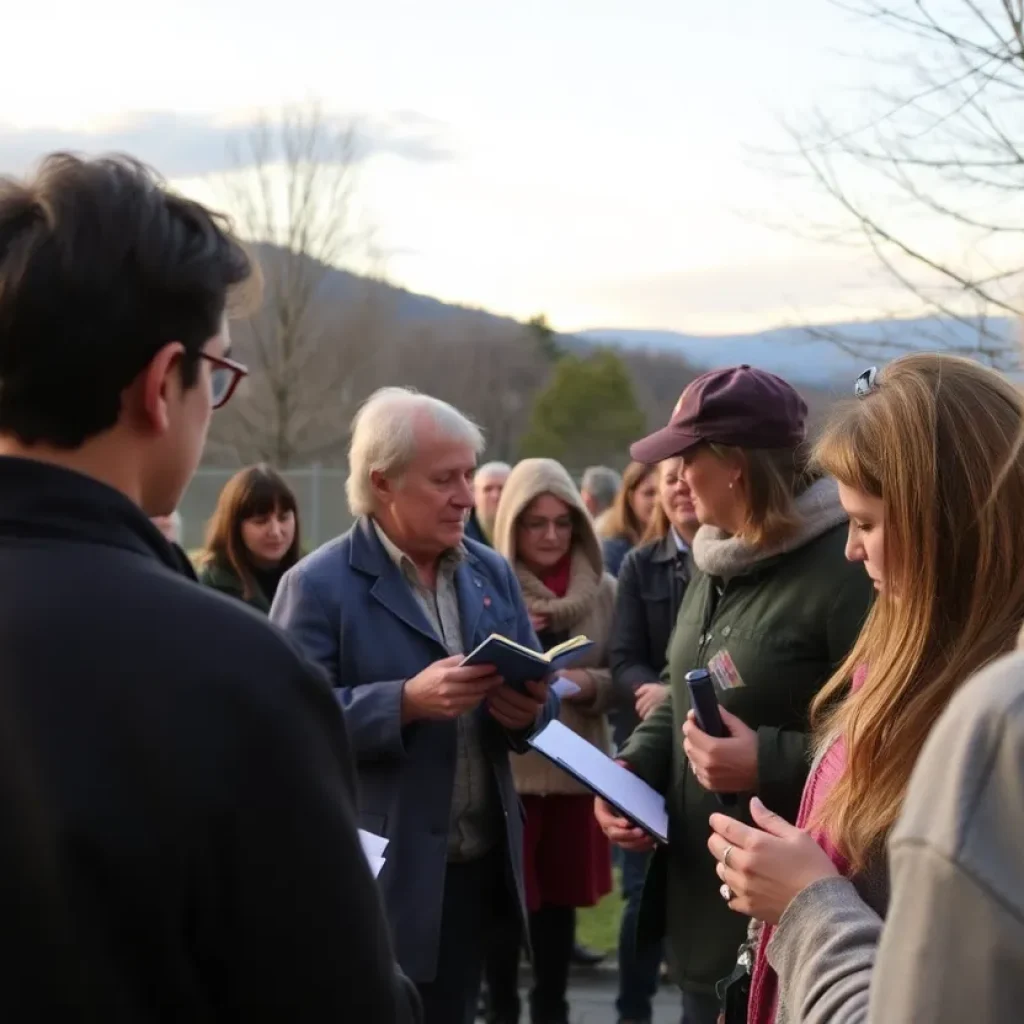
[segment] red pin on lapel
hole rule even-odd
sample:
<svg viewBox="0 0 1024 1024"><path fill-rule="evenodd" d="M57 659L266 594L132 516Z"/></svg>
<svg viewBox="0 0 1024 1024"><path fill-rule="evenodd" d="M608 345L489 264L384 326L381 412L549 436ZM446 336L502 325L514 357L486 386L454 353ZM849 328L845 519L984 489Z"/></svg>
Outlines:
<svg viewBox="0 0 1024 1024"><path fill-rule="evenodd" d="M483 599L483 605L488 608L491 604L491 600L490 597L485 595Z"/></svg>

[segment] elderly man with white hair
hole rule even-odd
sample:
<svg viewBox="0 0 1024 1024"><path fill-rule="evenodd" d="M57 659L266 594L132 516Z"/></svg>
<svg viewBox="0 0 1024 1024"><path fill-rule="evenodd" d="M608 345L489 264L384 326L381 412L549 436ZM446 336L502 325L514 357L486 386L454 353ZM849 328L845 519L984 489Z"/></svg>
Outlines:
<svg viewBox="0 0 1024 1024"><path fill-rule="evenodd" d="M466 514L473 504L472 481L483 439L478 428L449 404L405 389L385 388L372 395L355 418L350 452L349 505L358 519L352 529L299 563L282 579L271 614L329 673L349 725L361 796L360 826L390 841L380 881L400 964L420 989L426 1024L469 1024L474 1019L484 940L498 913L525 919L522 868L522 822L509 764L509 750L525 751L527 737L557 710L557 698L539 681L524 694L505 686L492 667L459 668L463 656L493 632L539 649L513 570L498 554L464 537Z"/></svg>
<svg viewBox="0 0 1024 1024"><path fill-rule="evenodd" d="M487 463L476 470L473 482L473 496L474 506L469 515L466 527L466 536L490 547L497 511L505 484L512 470L507 463L495 461Z"/></svg>

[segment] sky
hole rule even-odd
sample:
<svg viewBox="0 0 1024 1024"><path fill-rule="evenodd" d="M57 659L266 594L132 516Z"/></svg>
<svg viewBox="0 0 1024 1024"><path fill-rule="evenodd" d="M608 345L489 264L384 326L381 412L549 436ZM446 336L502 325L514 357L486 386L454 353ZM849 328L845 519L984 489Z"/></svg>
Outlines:
<svg viewBox="0 0 1024 1024"><path fill-rule="evenodd" d="M794 228L802 218L827 219L833 211L803 182L780 174L770 152L787 144L781 122L799 120L819 101L849 105L877 71L849 56L877 45L864 28L825 0L737 0L698 3L675 0L384 0L358 4L340 0L181 0L172 6L108 0L52 0L46 5L22 5L6 19L7 45L0 72L0 168L20 172L50 148L127 149L151 163L184 190L206 198L212 180L226 169L227 140L243 138L257 114L315 98L334 116L358 119L365 141L358 196L390 280L413 290L523 318L543 312L558 329L633 327L708 333L751 331L778 325L862 318L893 306L893 289L862 255L810 241Z"/></svg>

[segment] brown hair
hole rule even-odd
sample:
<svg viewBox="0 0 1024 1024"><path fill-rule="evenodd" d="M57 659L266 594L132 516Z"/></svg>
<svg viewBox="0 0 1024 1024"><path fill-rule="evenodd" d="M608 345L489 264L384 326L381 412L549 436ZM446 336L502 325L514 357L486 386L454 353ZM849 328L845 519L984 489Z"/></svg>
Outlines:
<svg viewBox="0 0 1024 1024"><path fill-rule="evenodd" d="M242 584L244 599L251 599L258 589L250 556L242 538L241 526L247 519L291 510L295 517L295 531L292 544L281 561L281 568L289 569L299 560L301 549L299 514L295 495L281 475L265 464L257 464L241 470L232 477L222 490L207 532L204 560L235 572Z"/></svg>
<svg viewBox="0 0 1024 1024"><path fill-rule="evenodd" d="M630 462L623 474L622 483L606 516L602 518L600 532L604 538L626 537L633 546L640 543L646 527L640 522L632 508L631 499L634 493L656 471L657 465L634 462Z"/></svg>
<svg viewBox="0 0 1024 1024"><path fill-rule="evenodd" d="M812 719L820 747L839 735L845 743L847 767L815 816L817 821L857 869L879 852L900 811L918 754L935 722L961 684L993 658L1012 649L1024 618L1024 534L1019 523L1024 501L1024 455L1021 451L1024 405L1017 389L995 372L964 358L924 354L899 358L879 373L875 390L836 411L816 447L815 462L849 488L884 501L885 584L851 653L812 703ZM843 701L856 668L867 668L865 683Z"/></svg>
<svg viewBox="0 0 1024 1024"><path fill-rule="evenodd" d="M659 490L659 497L655 504L654 510L642 538L642 543L648 543L664 539L668 534L671 528L671 524L660 497L660 491L661 477L669 463L676 463L680 461L679 456L673 456L654 465L658 476ZM681 473L681 462L679 468Z"/></svg>
<svg viewBox="0 0 1024 1024"><path fill-rule="evenodd" d="M808 452L805 446L782 449L746 449L709 443L708 447L719 459L737 464L742 468L744 485L748 506L748 519L737 535L755 548L771 548L782 544L798 530L801 519L794 500L820 475L810 469Z"/></svg>

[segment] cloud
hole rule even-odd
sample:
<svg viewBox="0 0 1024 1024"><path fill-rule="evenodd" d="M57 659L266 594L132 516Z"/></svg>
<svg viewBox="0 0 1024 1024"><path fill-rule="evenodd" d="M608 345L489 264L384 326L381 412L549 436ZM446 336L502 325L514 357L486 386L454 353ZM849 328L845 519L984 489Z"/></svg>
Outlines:
<svg viewBox="0 0 1024 1024"><path fill-rule="evenodd" d="M207 115L192 115L163 111L151 111L126 116L97 128L68 130L53 127L15 128L0 124L0 168L6 173L25 173L47 153L62 149L93 154L112 152L126 152L153 166L168 178L196 177L237 167L231 152L247 153L247 144L260 120L256 117L227 121ZM348 119L325 114L322 119L332 135L355 125L357 143L354 159L364 160L376 154L388 154L416 163L433 163L453 160L455 153L447 138L449 126L427 115L408 110L370 117Z"/></svg>

